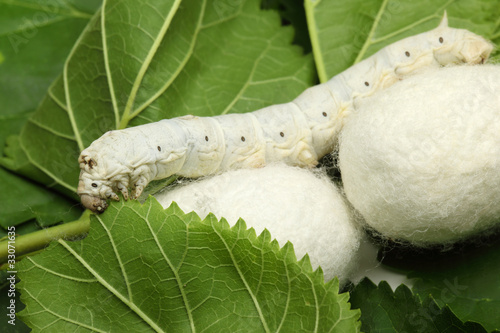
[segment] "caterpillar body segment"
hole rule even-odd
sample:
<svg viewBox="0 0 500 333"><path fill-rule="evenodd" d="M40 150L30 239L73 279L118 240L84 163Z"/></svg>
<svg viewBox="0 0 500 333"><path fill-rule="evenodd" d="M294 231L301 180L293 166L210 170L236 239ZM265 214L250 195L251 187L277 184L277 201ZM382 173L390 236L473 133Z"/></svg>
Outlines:
<svg viewBox="0 0 500 333"><path fill-rule="evenodd" d="M266 162L266 144L260 124L257 119L249 114L230 114L216 117L219 123L224 135L226 153L221 163L221 169L225 170L243 168L256 168L264 166ZM238 127L238 132L233 129Z"/></svg>

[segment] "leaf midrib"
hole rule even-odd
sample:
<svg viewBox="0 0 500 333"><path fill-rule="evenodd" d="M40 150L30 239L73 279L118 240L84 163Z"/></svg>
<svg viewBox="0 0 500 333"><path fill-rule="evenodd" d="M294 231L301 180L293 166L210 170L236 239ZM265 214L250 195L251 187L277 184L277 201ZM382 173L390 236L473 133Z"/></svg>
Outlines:
<svg viewBox="0 0 500 333"><path fill-rule="evenodd" d="M242 271L235 258L230 246L220 232L214 225L213 218L210 222L212 229L217 235L221 241L224 245L231 260L239 276L241 281L245 286L245 288L249 295L259 316L259 318L266 333L267 332L271 332L265 319L263 313L263 311L256 296L252 291Z"/></svg>
<svg viewBox="0 0 500 333"><path fill-rule="evenodd" d="M119 129L125 128L130 120L130 113L142 81L156 53L162 42L167 31L179 7L182 0L175 0L170 10L147 55L145 60L144 60L132 86L131 92L129 94L122 117L120 117L120 113L118 108L113 80L111 73L107 41L106 26L106 10L107 0L104 0L103 5L103 9L101 19L101 30L105 65L115 116L116 128Z"/></svg>
<svg viewBox="0 0 500 333"><path fill-rule="evenodd" d="M149 222L149 216L152 206L150 203L146 217L144 219L153 238L158 248L166 263L167 263L175 277L176 282L184 304L190 325L191 331L196 333L196 328L194 324L194 320L192 316L192 309L190 309L190 305L188 301L186 293L182 284L180 276L178 271L169 259L162 246L161 245L156 233L154 232L150 223ZM189 246L189 243L186 244L186 250ZM140 216L137 212L135 213Z"/></svg>

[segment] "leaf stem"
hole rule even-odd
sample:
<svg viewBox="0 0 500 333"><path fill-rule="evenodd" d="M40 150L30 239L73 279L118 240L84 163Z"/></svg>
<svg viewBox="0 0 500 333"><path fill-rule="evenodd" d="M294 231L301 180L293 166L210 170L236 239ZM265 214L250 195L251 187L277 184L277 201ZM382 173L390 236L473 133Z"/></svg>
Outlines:
<svg viewBox="0 0 500 333"><path fill-rule="evenodd" d="M320 1L305 0L304 4L305 8L307 23L309 29L309 33L315 62L317 70L318 77L322 83L328 81L329 78L326 72L323 56L321 50L320 44L318 36L317 26L314 14L314 8L318 5Z"/></svg>
<svg viewBox="0 0 500 333"><path fill-rule="evenodd" d="M51 241L63 238L67 240L81 236L88 232L90 224L90 211L86 210L78 220L53 227L44 229L28 234L16 237L15 241L10 244L15 246L15 256L18 258L23 255L40 250L47 246ZM9 251L9 240L0 242L0 264L7 263Z"/></svg>

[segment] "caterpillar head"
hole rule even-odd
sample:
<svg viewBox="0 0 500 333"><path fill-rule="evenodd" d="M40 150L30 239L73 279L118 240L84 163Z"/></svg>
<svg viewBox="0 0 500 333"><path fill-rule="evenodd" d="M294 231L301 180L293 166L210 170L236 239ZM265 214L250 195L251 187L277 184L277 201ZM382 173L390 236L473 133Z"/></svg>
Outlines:
<svg viewBox="0 0 500 333"><path fill-rule="evenodd" d="M93 212L104 212L108 205L105 199L103 199L99 192L101 192L104 187L100 184L101 182L92 179L89 174L82 170L80 176L79 184L77 193L80 197L82 205Z"/></svg>
<svg viewBox="0 0 500 333"><path fill-rule="evenodd" d="M493 45L483 37L464 29L457 29L449 28L446 11L440 24L436 29L429 32L434 57L440 65L445 66L451 64L461 63L472 64L482 64L488 59L493 49Z"/></svg>
<svg viewBox="0 0 500 333"><path fill-rule="evenodd" d="M95 158L91 158L82 153L79 158L80 167L81 169L78 188L77 192L80 197L83 206L91 211L100 213L104 212L108 205L105 198L110 198L116 200L118 199L111 186L111 182L107 180L101 175Z"/></svg>

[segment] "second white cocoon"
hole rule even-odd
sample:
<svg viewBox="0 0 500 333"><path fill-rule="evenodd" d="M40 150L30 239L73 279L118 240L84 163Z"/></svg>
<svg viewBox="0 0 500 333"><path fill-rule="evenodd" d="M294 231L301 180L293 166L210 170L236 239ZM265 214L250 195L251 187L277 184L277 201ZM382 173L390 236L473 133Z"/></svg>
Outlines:
<svg viewBox="0 0 500 333"><path fill-rule="evenodd" d="M308 252L313 268L322 267L327 281L337 275L342 283L346 281L356 264L356 256L360 241L361 234L357 227L352 223L350 211L338 189L324 173L281 165L271 165L263 168L234 170L198 181L155 195L159 201L166 209L174 200L184 212L195 211L202 219L211 212L219 218L223 217L233 226L240 217L259 234L265 229L269 231L282 247L288 240L293 244L298 260Z"/></svg>
<svg viewBox="0 0 500 333"><path fill-rule="evenodd" d="M500 66L481 65L477 66L459 66L430 71L408 78L358 103L356 111L351 114L341 133L339 152L339 161L345 192L348 199L364 218L367 225L388 238L404 240L423 246L455 242L490 228L500 222Z"/></svg>

